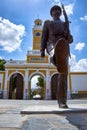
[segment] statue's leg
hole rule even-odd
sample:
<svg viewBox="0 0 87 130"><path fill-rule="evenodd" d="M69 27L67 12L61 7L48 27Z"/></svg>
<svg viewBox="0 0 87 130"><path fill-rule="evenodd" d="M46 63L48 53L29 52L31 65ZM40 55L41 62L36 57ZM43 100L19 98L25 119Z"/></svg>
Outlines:
<svg viewBox="0 0 87 130"><path fill-rule="evenodd" d="M60 108L68 108L67 103L67 74L65 74L59 73L58 77L58 81L57 92L57 100Z"/></svg>
<svg viewBox="0 0 87 130"><path fill-rule="evenodd" d="M68 56L65 61L63 62L65 66L66 69L64 70L64 73L61 73L60 71L58 76L58 85L57 85L57 101L58 101L59 105L60 108L68 108L68 106L67 106L67 76L68 76ZM59 70L59 68L57 67L57 70ZM62 64L61 65L62 65ZM62 66L63 67L63 66ZM61 70L62 70L62 69Z"/></svg>
<svg viewBox="0 0 87 130"><path fill-rule="evenodd" d="M66 41L67 40L62 39L61 40L60 39L56 45L55 50L55 52L56 66L59 73L58 79L57 92L57 100L60 108L68 108L67 103L67 82L68 68L68 63L69 51L69 47Z"/></svg>
<svg viewBox="0 0 87 130"><path fill-rule="evenodd" d="M56 42L56 44L54 52L56 60L56 64L58 72L63 73L69 73L67 72L68 70L68 64L69 50L69 45L65 39L63 38L62 38Z"/></svg>

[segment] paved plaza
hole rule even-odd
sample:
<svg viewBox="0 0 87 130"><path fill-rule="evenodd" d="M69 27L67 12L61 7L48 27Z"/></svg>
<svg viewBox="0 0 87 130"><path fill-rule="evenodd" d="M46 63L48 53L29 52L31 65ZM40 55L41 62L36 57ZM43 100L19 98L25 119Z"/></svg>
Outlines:
<svg viewBox="0 0 87 130"><path fill-rule="evenodd" d="M0 130L87 130L87 101L86 99L76 100L68 100L68 103L69 109L59 109L58 106L57 101L45 100L2 100L1 98L0 103Z"/></svg>

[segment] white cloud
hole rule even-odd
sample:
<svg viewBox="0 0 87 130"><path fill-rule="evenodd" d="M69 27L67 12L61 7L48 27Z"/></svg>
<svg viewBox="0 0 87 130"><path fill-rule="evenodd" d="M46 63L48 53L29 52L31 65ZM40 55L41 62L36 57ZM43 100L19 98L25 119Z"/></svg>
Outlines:
<svg viewBox="0 0 87 130"><path fill-rule="evenodd" d="M73 66L76 64L76 56L72 54L71 53L71 57L69 59L69 64Z"/></svg>
<svg viewBox="0 0 87 130"><path fill-rule="evenodd" d="M76 60L76 56L72 54L71 53L71 58L69 59L70 69L71 72L79 72L77 71L82 72L87 72L87 59L86 58L84 59L80 59L77 63Z"/></svg>
<svg viewBox="0 0 87 130"><path fill-rule="evenodd" d="M67 13L67 15L73 15L73 10L74 4L70 4L66 6L65 5L65 9Z"/></svg>
<svg viewBox="0 0 87 130"><path fill-rule="evenodd" d="M2 49L3 50L10 52L12 52L18 49L20 50L21 42L22 44L22 39L25 33L25 27L22 25L17 25L11 22L7 19L2 19L0 16L0 46Z"/></svg>
<svg viewBox="0 0 87 130"><path fill-rule="evenodd" d="M75 49L76 50L80 51L85 47L85 43L81 42L83 43L80 42L76 44Z"/></svg>
<svg viewBox="0 0 87 130"><path fill-rule="evenodd" d="M85 21L87 21L87 15L83 16L85 17L80 17L80 20Z"/></svg>

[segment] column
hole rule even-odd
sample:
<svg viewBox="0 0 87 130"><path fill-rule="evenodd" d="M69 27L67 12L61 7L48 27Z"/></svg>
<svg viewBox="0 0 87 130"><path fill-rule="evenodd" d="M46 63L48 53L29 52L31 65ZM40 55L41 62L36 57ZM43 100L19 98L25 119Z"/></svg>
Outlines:
<svg viewBox="0 0 87 130"><path fill-rule="evenodd" d="M23 99L29 99L29 98L28 85L28 72L29 72L27 68L25 71L25 73L24 86L24 95Z"/></svg>
<svg viewBox="0 0 87 130"><path fill-rule="evenodd" d="M68 65L68 78L67 83L68 81L67 86L68 84L67 95L67 99L71 99L71 95L70 86L70 73L69 75L70 71L70 65Z"/></svg>
<svg viewBox="0 0 87 130"><path fill-rule="evenodd" d="M51 99L51 95L50 86L50 72L47 68L46 73L46 99Z"/></svg>
<svg viewBox="0 0 87 130"><path fill-rule="evenodd" d="M71 95L70 86L70 78L69 80L70 77L68 73L68 78L67 82L68 80L67 86L68 84L67 95L67 99L71 99Z"/></svg>
<svg viewBox="0 0 87 130"><path fill-rule="evenodd" d="M7 99L8 97L8 92L7 88L8 76L8 70L6 70L5 73L5 82L3 94L3 99Z"/></svg>

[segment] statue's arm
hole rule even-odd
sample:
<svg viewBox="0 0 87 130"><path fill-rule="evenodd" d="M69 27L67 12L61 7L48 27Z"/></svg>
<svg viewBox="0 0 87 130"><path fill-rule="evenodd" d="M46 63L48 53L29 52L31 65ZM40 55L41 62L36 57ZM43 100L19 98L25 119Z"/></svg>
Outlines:
<svg viewBox="0 0 87 130"><path fill-rule="evenodd" d="M69 25L67 28L67 23L65 22L64 26L65 24L65 35L66 39L70 45L73 41L73 37L70 31Z"/></svg>
<svg viewBox="0 0 87 130"><path fill-rule="evenodd" d="M44 53L45 54L46 45L48 40L48 21L45 21L44 24L42 32L41 41L41 50L40 48L41 53ZM43 56L42 55L42 57L43 57Z"/></svg>

